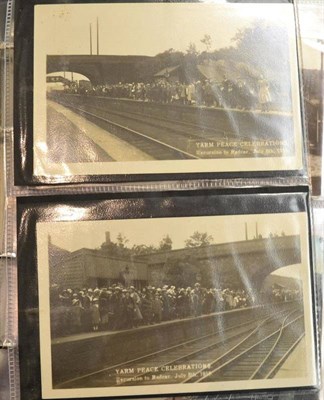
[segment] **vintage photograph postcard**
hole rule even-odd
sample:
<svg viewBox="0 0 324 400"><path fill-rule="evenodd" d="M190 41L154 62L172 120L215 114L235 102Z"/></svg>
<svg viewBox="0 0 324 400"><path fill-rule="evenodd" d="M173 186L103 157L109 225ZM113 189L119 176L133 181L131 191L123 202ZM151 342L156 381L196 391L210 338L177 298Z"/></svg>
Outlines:
<svg viewBox="0 0 324 400"><path fill-rule="evenodd" d="M89 221L39 222L36 229L39 294L39 318L42 392L43 398L78 398L106 396L114 398L119 396L252 390L257 389L303 387L316 385L316 370L313 319L313 308L307 212L209 216Z"/></svg>
<svg viewBox="0 0 324 400"><path fill-rule="evenodd" d="M87 175L155 174L262 171L287 171L303 169L303 136L302 132L295 17L293 4L221 4L217 2L197 3L167 3L69 4L37 5L34 10L34 176L65 177Z"/></svg>
<svg viewBox="0 0 324 400"><path fill-rule="evenodd" d="M323 183L324 177L323 148L324 144L323 139L323 135L324 127L323 123L324 105L323 99L324 93L324 58L323 21L322 4L310 4L302 0L298 5L299 9L302 47L302 67L304 98L304 105L308 136L310 173L312 181L312 192L313 196L320 196L324 194L324 187Z"/></svg>

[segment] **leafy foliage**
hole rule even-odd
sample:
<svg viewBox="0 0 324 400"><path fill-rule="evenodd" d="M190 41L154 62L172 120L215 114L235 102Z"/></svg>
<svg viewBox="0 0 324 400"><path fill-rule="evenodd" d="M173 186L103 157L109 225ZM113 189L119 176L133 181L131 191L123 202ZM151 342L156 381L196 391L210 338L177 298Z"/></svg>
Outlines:
<svg viewBox="0 0 324 400"><path fill-rule="evenodd" d="M187 259L180 260L176 259L172 259L167 262L164 266L163 271L164 279L164 283L170 285L174 285L180 287L192 286L195 282L198 271L193 262Z"/></svg>
<svg viewBox="0 0 324 400"><path fill-rule="evenodd" d="M186 52L178 51L172 48L158 54L149 61L141 64L143 80L147 79L162 69L179 65L184 68L192 68L199 64L202 64L211 60L216 61L223 60L227 65L244 66L245 71L253 72L254 80L265 79L272 83L272 89L279 94L286 93L289 95L290 80L289 51L289 40L286 28L278 25L268 25L264 22L259 20L250 26L244 29L239 30L232 40L233 45L228 47L217 49L211 49L215 45L210 35L206 34L201 38L200 42L204 44L205 50L200 52L194 42L189 43ZM283 102L288 101L285 98Z"/></svg>
<svg viewBox="0 0 324 400"><path fill-rule="evenodd" d="M167 236L163 237L159 244L158 250L161 251L167 251L172 250L172 244L173 246L172 240L169 235L165 235Z"/></svg>
<svg viewBox="0 0 324 400"><path fill-rule="evenodd" d="M202 232L195 231L185 242L186 248L193 248L198 247L205 246L209 245L213 243L213 237L207 233L206 232L200 233Z"/></svg>

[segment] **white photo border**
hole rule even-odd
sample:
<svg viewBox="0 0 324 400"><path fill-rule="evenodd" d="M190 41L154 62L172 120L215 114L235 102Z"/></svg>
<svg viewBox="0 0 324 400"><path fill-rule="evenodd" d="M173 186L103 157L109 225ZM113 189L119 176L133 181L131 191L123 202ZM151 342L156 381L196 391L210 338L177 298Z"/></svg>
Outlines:
<svg viewBox="0 0 324 400"><path fill-rule="evenodd" d="M244 214L232 216L208 216L207 218L223 218L227 219L232 217L236 220L243 216L245 221L250 217L254 220L259 216L265 216L271 219L275 216L280 216L281 221L292 219L293 223L300 228L301 268L303 287L303 301L305 320L305 340L307 352L306 365L307 376L292 378L274 378L266 380L238 381L198 383L172 384L119 387L53 389L50 320L50 295L49 290L50 286L49 267L48 240L53 224L73 224L77 221L55 222L41 222L36 224L39 297L39 317L42 395L44 399L81 398L106 396L110 397L144 395L197 393L246 390L282 388L296 388L316 386L317 382L317 377L313 313L314 307L313 303L312 284L309 243L309 226L308 217L306 211L297 213L253 214ZM175 219L192 218L206 218L206 217L179 217ZM158 225L159 217L153 220ZM86 223L90 221L78 221L80 223ZM162 219L171 219L170 216ZM125 220L129 221L139 221L137 220ZM152 222L152 218L147 220Z"/></svg>

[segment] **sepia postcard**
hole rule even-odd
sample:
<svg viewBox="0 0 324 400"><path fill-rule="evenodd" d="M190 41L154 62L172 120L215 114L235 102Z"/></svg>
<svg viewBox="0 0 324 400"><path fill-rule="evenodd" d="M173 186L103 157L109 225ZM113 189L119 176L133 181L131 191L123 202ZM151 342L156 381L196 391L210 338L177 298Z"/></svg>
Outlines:
<svg viewBox="0 0 324 400"><path fill-rule="evenodd" d="M312 182L312 190L313 196L319 196L323 195L324 164L323 163L323 127L323 115L324 109L323 104L324 82L324 63L323 59L324 47L324 43L322 37L323 16L320 10L322 4L309 4L306 2L301 2L298 6L300 18L300 30L302 50L302 67L305 119L307 126L309 153L309 162L310 166L309 170Z"/></svg>
<svg viewBox="0 0 324 400"><path fill-rule="evenodd" d="M293 4L221 4L217 2L145 3L35 5L34 46L34 175L55 178L88 175L155 174L262 171L295 171L303 169L303 137L301 115L295 16Z"/></svg>
<svg viewBox="0 0 324 400"><path fill-rule="evenodd" d="M196 393L277 388L308 387L316 384L316 361L314 340L312 286L308 233L308 218L306 212L261 214L88 221L39 222L36 229L39 296L39 319L42 392L43 398L108 397Z"/></svg>

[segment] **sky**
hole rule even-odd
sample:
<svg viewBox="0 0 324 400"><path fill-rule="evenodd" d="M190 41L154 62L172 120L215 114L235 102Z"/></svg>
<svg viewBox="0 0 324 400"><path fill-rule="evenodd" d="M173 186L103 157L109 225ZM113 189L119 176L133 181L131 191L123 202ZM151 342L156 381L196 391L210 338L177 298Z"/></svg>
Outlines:
<svg viewBox="0 0 324 400"><path fill-rule="evenodd" d="M40 38L46 44L47 54L90 54L90 23L92 27L92 41L93 51L96 52L96 35L97 17L99 22L100 54L129 55L144 55L153 56L170 48L182 51L186 50L190 42L194 42L199 50L204 50L205 46L200 42L205 34L210 34L212 41L212 48L216 49L233 45L232 39L239 29L244 29L253 23L257 18L272 24L287 25L287 15L292 16L292 5L264 4L233 4L216 4L212 2L206 3L166 3L126 4L48 5L36 6L36 17L39 22L35 37Z"/></svg>
<svg viewBox="0 0 324 400"><path fill-rule="evenodd" d="M292 265L280 268L279 269L274 271L271 275L273 275L285 277L289 277L295 279L301 279L301 265L299 264L294 264L296 265Z"/></svg>
<svg viewBox="0 0 324 400"><path fill-rule="evenodd" d="M67 72L62 71L60 72L56 72L48 74L46 75L49 76L61 76L66 78L67 79L72 80L72 77L74 81L83 80L88 80L90 79L84 76L84 75L77 73L70 72L66 71ZM62 85L59 83L57 83L57 85Z"/></svg>
<svg viewBox="0 0 324 400"><path fill-rule="evenodd" d="M204 35L209 34L212 39L212 49L216 49L230 46L234 44L232 39L239 29L243 29L249 26L257 19L270 24L286 25L287 13L276 8L288 5L271 4L267 5L247 4L214 4L208 2L204 4L130 4L56 5L38 6L41 30L40 35L44 36L47 54L90 54L90 23L92 32L92 48L95 55L97 46L97 18L99 25L99 48L100 54L131 55L148 55L153 56L170 48L177 50L186 51L190 42L195 43L198 50L203 51L206 47L200 42ZM304 68L311 69L320 69L322 47L319 47L318 39L324 39L324 14L321 10L320 5L300 4L299 9L299 21L302 38L302 55ZM84 77L76 75L75 80L84 79Z"/></svg>
<svg viewBox="0 0 324 400"><path fill-rule="evenodd" d="M171 237L174 249L185 247L185 242L195 231L206 232L214 237L214 243L225 243L245 240L245 222L247 223L249 240L254 237L256 229L256 223L258 223L258 233L268 237L270 232L280 234L284 231L286 235L297 234L301 231L300 221L291 214L264 214L262 215L221 216L145 219L114 220L104 221L60 222L48 223L48 230L52 243L66 250L73 251L83 248L98 248L105 240L105 232L110 231L111 241L116 241L117 234L121 233L129 239L128 246L131 247L136 244L152 245L157 246L162 238L167 235Z"/></svg>

